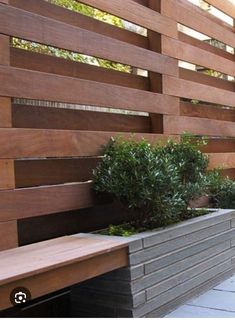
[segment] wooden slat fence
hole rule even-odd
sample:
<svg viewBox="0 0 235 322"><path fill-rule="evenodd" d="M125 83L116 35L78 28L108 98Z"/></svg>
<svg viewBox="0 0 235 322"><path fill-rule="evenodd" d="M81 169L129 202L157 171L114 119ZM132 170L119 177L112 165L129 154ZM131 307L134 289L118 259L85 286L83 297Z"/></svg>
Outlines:
<svg viewBox="0 0 235 322"><path fill-rule="evenodd" d="M111 137L121 134L128 138L134 132L137 140L144 137L153 142L157 140L163 144L170 137L178 141L182 133L187 131L200 136L209 135L209 145L202 149L210 155L210 168L222 166L225 174L235 178L235 101L234 82L180 67L179 60L233 77L235 76L235 63L233 54L179 31L178 24L192 29L231 47L235 47L234 27L185 0L84 0L80 2L121 18L148 30L147 37L97 20L52 4L43 0L0 0L0 188L0 250L61 235L61 226L68 227L67 232L76 232L99 228L111 221L120 220L120 211L113 211L109 200L98 200L91 188L92 170L99 162L103 147ZM148 70L148 77L109 69L12 47L10 43L11 36L17 38L130 66L134 69ZM80 105L99 107L97 111L49 107L15 103L17 99ZM206 1L235 19L235 7L226 1ZM130 114L125 111L132 111L135 115Z"/></svg>

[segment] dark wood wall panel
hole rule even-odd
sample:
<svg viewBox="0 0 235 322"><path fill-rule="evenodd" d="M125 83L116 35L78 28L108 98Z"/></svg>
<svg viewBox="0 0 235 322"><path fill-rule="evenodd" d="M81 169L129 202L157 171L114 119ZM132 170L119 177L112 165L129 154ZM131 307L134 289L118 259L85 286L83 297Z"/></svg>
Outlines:
<svg viewBox="0 0 235 322"><path fill-rule="evenodd" d="M170 114L179 114L178 99L168 95L164 95L125 87L102 83L81 79L34 71L21 69L12 67L4 67L0 66L0 95L5 96L31 99L35 99L67 103L99 106L113 108L146 112Z"/></svg>
<svg viewBox="0 0 235 322"><path fill-rule="evenodd" d="M52 56L41 54L15 48L11 48L10 54L11 62L11 66L26 69L55 74L89 80L105 83L112 84L134 88L144 90L149 90L149 80L148 78L124 72L120 72L113 70L77 62Z"/></svg>
<svg viewBox="0 0 235 322"><path fill-rule="evenodd" d="M0 0L0 209L0 236L6 235L6 245L0 239L0 248L17 247L18 236L21 245L78 232L103 228L110 223L119 222L128 215L108 198L100 200L92 188L92 171L101 159L104 147L112 137L120 135L126 138L145 139L163 144L170 138L179 141L182 133L186 131L199 135L209 135L208 145L202 148L203 152L209 153L211 167L223 166L222 174L234 178L235 158L235 91L234 82L179 67L179 61L186 61L200 68L211 69L235 77L234 55L223 48L219 48L179 31L177 24L181 24L235 48L234 28L185 0L125 0L125 11L122 0L82 0L83 3L147 29L147 34L143 35L83 15L42 0L8 0ZM65 50L126 65L130 71L123 72L57 57L50 54L42 54L9 46L9 37L14 37ZM219 0L207 1L233 18L234 7ZM98 106L99 110L80 110L74 105ZM63 108L46 107L47 102L65 104ZM13 103L14 98L23 100L21 104ZM39 100L46 102L43 106L37 106ZM73 104L73 109L66 108L66 104ZM144 76L139 76L140 70L144 70Z"/></svg>
<svg viewBox="0 0 235 322"><path fill-rule="evenodd" d="M13 105L12 110L12 120L14 128L24 128L47 129L77 130L94 131L113 131L143 133L147 133L151 132L150 120L148 116L128 115L90 111L61 108L21 105Z"/></svg>

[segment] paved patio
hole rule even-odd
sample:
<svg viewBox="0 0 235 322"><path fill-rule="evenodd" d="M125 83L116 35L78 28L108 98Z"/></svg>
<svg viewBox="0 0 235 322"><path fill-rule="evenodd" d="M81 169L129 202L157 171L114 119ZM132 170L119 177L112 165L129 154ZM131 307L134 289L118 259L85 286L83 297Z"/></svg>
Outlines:
<svg viewBox="0 0 235 322"><path fill-rule="evenodd" d="M224 282L215 287L211 290L200 296L199 297L189 301L184 305L180 307L176 310L164 317L167 318L235 318L235 275Z"/></svg>

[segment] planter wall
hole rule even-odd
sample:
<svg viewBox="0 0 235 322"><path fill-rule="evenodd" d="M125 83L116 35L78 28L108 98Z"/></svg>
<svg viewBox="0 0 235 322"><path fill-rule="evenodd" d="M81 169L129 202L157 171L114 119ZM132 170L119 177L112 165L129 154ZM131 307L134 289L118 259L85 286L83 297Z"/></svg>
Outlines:
<svg viewBox="0 0 235 322"><path fill-rule="evenodd" d="M235 211L227 210L220 210L205 216L196 218L156 231L139 234L129 238L129 267L117 270L110 273L75 286L72 290L72 316L109 317L161 317L188 299L218 283L233 272L235 267ZM93 238L105 238L99 235ZM113 238L123 238L121 237L109 237Z"/></svg>

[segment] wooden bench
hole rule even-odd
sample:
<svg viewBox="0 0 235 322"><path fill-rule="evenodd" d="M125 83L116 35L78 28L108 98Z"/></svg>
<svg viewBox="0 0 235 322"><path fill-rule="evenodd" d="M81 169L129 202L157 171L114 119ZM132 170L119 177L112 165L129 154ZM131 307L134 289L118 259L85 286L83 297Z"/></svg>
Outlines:
<svg viewBox="0 0 235 322"><path fill-rule="evenodd" d="M127 241L113 240L96 237L98 238L77 234L79 235L68 236L54 239L34 244L0 252L0 310L6 309L12 306L10 299L10 295L13 290L18 287L23 287L28 289L31 294L31 299L35 299L44 295L64 288L127 265Z"/></svg>

